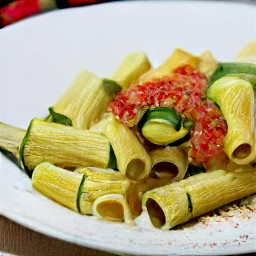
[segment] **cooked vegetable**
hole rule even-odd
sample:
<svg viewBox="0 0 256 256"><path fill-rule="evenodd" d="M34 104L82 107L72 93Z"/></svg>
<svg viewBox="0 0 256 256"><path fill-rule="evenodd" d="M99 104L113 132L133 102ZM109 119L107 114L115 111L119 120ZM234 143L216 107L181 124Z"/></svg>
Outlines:
<svg viewBox="0 0 256 256"><path fill-rule="evenodd" d="M176 111L172 108L158 107L160 108L154 108L147 110L138 124L138 127L141 131L142 135L146 138L151 142L158 145L167 145L180 139L187 135L193 123L192 121L187 119L183 121Z"/></svg>
<svg viewBox="0 0 256 256"><path fill-rule="evenodd" d="M254 145L254 127L255 123L254 116L254 92L250 83L245 80L238 77L228 76L224 76L213 83L207 92L208 97L218 104L227 123L228 127L227 133L224 139L224 149L229 158L237 164L248 164L255 158Z"/></svg>
<svg viewBox="0 0 256 256"><path fill-rule="evenodd" d="M135 134L126 126L121 123L116 119L112 113L108 113L101 121L91 128L91 131L104 135L110 142L116 157L117 165L118 170L124 175L133 180L138 180L147 177L151 170L151 165L150 158L148 154L145 149L139 141Z"/></svg>
<svg viewBox="0 0 256 256"><path fill-rule="evenodd" d="M136 82L140 76L147 72L151 67L151 65L146 54L143 52L134 52L125 57L120 64L116 71L112 73L108 78L115 81L123 87L121 88L128 88L131 84Z"/></svg>
<svg viewBox="0 0 256 256"><path fill-rule="evenodd" d="M166 230L178 225L186 222L191 219L234 201L250 195L256 192L256 172L255 168L245 169L240 168L236 170L228 172L229 171L219 170L195 175L181 181L159 188L146 192L143 196L143 208L147 211L153 226Z"/></svg>
<svg viewBox="0 0 256 256"><path fill-rule="evenodd" d="M19 151L19 155L22 166L30 176L34 168L41 162L49 162L63 168L74 168L78 166L95 166L105 168L107 167L110 159L111 146L108 139L100 135L88 130L80 130L72 127L54 123L50 123L39 119L33 119L30 124L26 134L23 140Z"/></svg>
<svg viewBox="0 0 256 256"><path fill-rule="evenodd" d="M211 87L212 84L219 79L224 76L230 75L234 75L239 76L247 80L249 80L252 84L254 87L256 84L256 65L252 63L237 63L233 62L235 63L219 63L208 84L208 87Z"/></svg>

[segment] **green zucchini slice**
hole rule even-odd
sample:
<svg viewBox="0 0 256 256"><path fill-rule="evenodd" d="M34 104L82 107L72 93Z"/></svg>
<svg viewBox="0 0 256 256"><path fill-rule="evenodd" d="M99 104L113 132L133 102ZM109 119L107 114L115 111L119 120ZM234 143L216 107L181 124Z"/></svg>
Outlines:
<svg viewBox="0 0 256 256"><path fill-rule="evenodd" d="M192 124L191 120L182 120L181 116L177 113L175 109L166 107L158 107L160 108L155 108L147 110L138 124L138 127L144 137L148 139L151 142L157 145L167 145L176 141L182 138L188 134L190 128L191 128Z"/></svg>
<svg viewBox="0 0 256 256"><path fill-rule="evenodd" d="M237 63L233 62L235 63L219 63L208 84L208 88L217 80L222 77L228 75L236 75L244 79L249 81L254 87L254 91L256 88L256 65L252 63Z"/></svg>

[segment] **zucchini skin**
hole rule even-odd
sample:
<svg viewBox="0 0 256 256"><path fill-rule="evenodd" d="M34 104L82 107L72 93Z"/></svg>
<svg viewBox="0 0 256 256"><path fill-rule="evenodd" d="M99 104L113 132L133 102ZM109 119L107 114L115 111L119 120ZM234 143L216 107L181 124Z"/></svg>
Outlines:
<svg viewBox="0 0 256 256"><path fill-rule="evenodd" d="M178 131L180 129L181 125L181 118L177 112L173 108L165 107L155 107L157 108L153 108L146 111L139 122L138 125L139 130L143 129L142 128L148 121L156 119L161 119L165 121L175 128Z"/></svg>
<svg viewBox="0 0 256 256"><path fill-rule="evenodd" d="M209 82L208 84L208 88L217 80L224 76L229 75L246 75L244 74L256 76L256 65L252 63L235 63L229 62L231 63L219 63L215 71L211 77ZM256 84L253 84L254 90L256 89ZM256 80L256 78L252 79L255 80Z"/></svg>
<svg viewBox="0 0 256 256"><path fill-rule="evenodd" d="M144 114L138 124L138 128L143 136L153 144L165 146L170 145L176 142L179 144L185 136L186 138L189 133L190 129L193 125L193 121L187 118L183 118L178 114L174 108L166 107L155 107L157 108L148 109Z"/></svg>

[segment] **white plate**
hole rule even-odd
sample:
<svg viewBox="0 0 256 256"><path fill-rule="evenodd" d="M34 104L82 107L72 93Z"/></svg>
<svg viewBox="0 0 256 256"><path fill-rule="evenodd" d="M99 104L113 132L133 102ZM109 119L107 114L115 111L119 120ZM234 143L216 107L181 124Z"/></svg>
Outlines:
<svg viewBox="0 0 256 256"><path fill-rule="evenodd" d="M1 98L1 121L20 127L26 128L31 118L45 116L48 107L54 103L68 86L81 68L86 68L101 76L107 76L127 53L143 50L147 53L154 66L160 64L172 51L176 46L198 55L209 48L219 60L225 61L232 60L239 49L255 37L255 6L242 3L214 2L161 2L124 2L104 4L87 7L56 11L25 20L0 30L1 42L0 60ZM245 206L236 208L218 216L218 212L211 217L205 216L198 222L193 222L173 231L163 232L148 226L147 221L141 221L138 226L130 227L126 225L102 221L75 213L51 201L32 189L30 179L12 163L1 155L1 214L25 226L42 233L81 245L117 253L143 254L147 255L192 254L235 254L256 251L256 210Z"/></svg>

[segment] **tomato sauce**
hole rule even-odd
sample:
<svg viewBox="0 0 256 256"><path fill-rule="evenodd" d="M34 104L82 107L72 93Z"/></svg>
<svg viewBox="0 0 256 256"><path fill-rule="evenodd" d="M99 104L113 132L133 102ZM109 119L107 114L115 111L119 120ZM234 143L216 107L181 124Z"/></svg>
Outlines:
<svg viewBox="0 0 256 256"><path fill-rule="evenodd" d="M141 117L146 110L153 107L173 107L179 114L191 119L194 121L194 126L191 132L191 137L190 141L192 146L190 156L193 160L195 164L206 165L211 159L219 157L224 154L223 147L223 141L227 131L227 125L219 109L213 102L206 98L207 80L205 76L199 72L195 70L190 66L184 66L177 69L168 77L164 77L160 80L154 80L141 85L131 85L131 87L118 93L111 103L109 109L121 122L130 127L136 126Z"/></svg>

